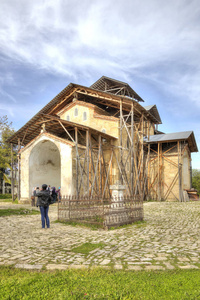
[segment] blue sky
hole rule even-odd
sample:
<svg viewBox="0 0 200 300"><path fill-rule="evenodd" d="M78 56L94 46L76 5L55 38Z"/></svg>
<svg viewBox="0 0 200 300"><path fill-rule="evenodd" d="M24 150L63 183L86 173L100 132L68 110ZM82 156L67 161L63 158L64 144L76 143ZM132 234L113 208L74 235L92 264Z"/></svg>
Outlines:
<svg viewBox="0 0 200 300"><path fill-rule="evenodd" d="M22 0L18 1L10 0L1 0L0 5L0 115L7 115L16 130L24 124L66 86L71 82L89 86L103 75L127 82L145 101L144 105L156 104L160 114L163 124L158 128L166 133L193 130L200 151L200 49L200 9L199 0L170 0L166 1L154 0L64 0ZM192 155L193 168L200 168L200 156L198 152Z"/></svg>

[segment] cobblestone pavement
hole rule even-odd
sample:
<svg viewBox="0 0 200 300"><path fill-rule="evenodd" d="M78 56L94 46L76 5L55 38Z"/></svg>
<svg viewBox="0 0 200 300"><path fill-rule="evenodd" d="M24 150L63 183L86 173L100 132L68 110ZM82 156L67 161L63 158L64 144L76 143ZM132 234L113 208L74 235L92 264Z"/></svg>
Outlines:
<svg viewBox="0 0 200 300"><path fill-rule="evenodd" d="M106 268L112 267L116 269L139 270L159 270L179 268L183 269L200 268L200 202L175 203L163 202L159 203L151 202L144 204L144 211L145 221L141 224L136 224L120 229L106 231L102 230L92 230L84 227L75 227L54 222L57 217L57 205L51 206L49 214L51 223L51 229L41 229L41 224L40 215L0 217L0 223L1 228L0 235L0 265L7 265L12 264L19 268L34 269L60 269L99 266ZM94 250L87 255L74 253L72 249L86 242L95 243L103 242L105 247ZM30 208L30 206L9 204L0 202L0 209L7 208L25 207Z"/></svg>

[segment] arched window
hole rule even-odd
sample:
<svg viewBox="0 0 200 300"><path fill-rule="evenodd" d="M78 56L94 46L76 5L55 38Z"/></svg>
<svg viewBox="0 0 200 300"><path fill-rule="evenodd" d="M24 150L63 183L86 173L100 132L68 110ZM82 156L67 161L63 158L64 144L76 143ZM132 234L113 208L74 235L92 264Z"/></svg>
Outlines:
<svg viewBox="0 0 200 300"><path fill-rule="evenodd" d="M76 108L75 107L74 114L75 117L78 116L78 108Z"/></svg>
<svg viewBox="0 0 200 300"><path fill-rule="evenodd" d="M83 121L86 121L87 119L87 112L83 112Z"/></svg>
<svg viewBox="0 0 200 300"><path fill-rule="evenodd" d="M67 115L66 120L69 121L70 121L70 117L71 116Z"/></svg>

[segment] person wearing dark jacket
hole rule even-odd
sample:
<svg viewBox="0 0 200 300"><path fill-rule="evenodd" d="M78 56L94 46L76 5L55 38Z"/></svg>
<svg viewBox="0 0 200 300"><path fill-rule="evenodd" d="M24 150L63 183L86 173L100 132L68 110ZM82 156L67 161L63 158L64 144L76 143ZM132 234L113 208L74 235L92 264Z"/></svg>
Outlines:
<svg viewBox="0 0 200 300"><path fill-rule="evenodd" d="M45 228L45 221L46 223L47 228L50 228L50 223L48 215L49 205L51 201L51 197L49 191L47 189L47 185L45 184L42 185L42 190L38 192L37 192L36 196L38 197L36 206L38 207L38 206L40 207L41 217L42 224L42 228Z"/></svg>
<svg viewBox="0 0 200 300"><path fill-rule="evenodd" d="M53 199L53 203L56 203L57 197L56 188L54 187L52 187L52 190L51 195Z"/></svg>

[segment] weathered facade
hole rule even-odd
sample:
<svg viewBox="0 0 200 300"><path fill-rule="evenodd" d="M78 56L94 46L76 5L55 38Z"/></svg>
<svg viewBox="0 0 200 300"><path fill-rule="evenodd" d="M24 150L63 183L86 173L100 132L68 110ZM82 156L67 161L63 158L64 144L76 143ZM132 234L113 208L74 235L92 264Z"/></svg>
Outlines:
<svg viewBox="0 0 200 300"><path fill-rule="evenodd" d="M103 76L89 88L74 84L69 85L9 139L10 143L18 144L19 153L18 158L19 180L18 197L23 201L30 199L33 187L40 186L45 182L52 186L61 187L62 193L68 195L74 195L78 198L82 196L104 198L111 198L113 191L113 186L123 186L123 196L133 196L138 195L143 199L150 198L160 200L182 200L182 190L191 188L190 172L191 162L191 152L198 151L193 132L186 134L176 134L172 139L165 133L162 141L155 138L160 136L157 127L161 121L156 105L144 107L140 104L143 100L128 84Z"/></svg>

